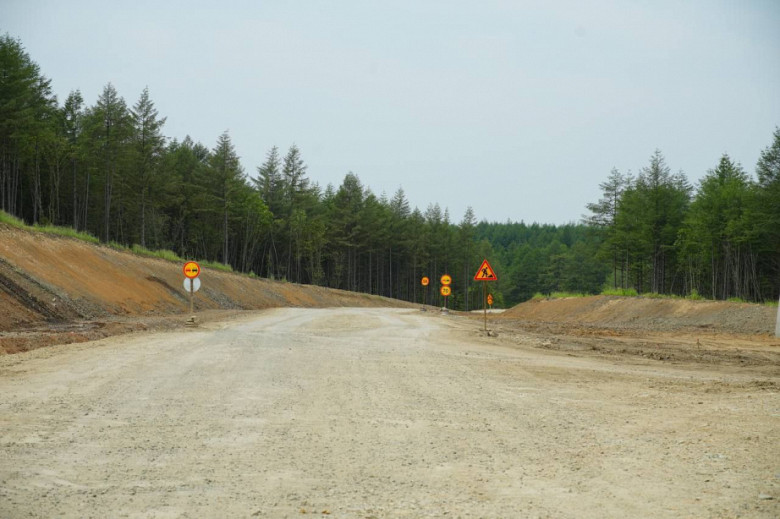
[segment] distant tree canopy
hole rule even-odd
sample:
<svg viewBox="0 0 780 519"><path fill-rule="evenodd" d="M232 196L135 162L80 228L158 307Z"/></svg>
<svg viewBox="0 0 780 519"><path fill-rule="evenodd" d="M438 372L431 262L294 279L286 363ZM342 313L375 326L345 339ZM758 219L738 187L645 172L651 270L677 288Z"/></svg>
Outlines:
<svg viewBox="0 0 780 519"><path fill-rule="evenodd" d="M354 173L347 173L339 186L320 187L311 177L301 150L294 144L285 154L273 146L251 179L243 169L228 132L221 133L211 149L189 138L168 140L163 133L166 118L159 115L147 87L130 107L109 82L90 106L75 89L60 106L46 78L18 40L0 36L0 209L29 223L67 226L93 234L105 242L173 250L178 256L224 262L240 272L441 305L437 280L446 272L454 278L449 307L468 310L482 307L480 284L471 280L482 259L488 258L500 280L488 286L498 306L515 304L539 293L566 291L597 293L608 286L669 294L699 293L713 298L776 299L780 285L780 129L760 157L754 180L725 154L694 190L682 173L672 174L658 150L635 178L613 170L602 185L603 198L587 206L590 213L581 223L564 225L478 222L470 207L457 224L452 222L448 211L434 202L423 211L411 207L401 187L390 197L373 193ZM421 287L420 278L429 275L432 286Z"/></svg>
<svg viewBox="0 0 780 519"><path fill-rule="evenodd" d="M592 214L584 219L596 232L599 257L611 262L611 283L614 287L633 288L640 292L680 295L698 294L713 299L735 298L752 301L776 300L780 286L780 129L775 130L773 143L763 151L757 165L757 182L726 154L700 181L695 191L682 173L670 175L659 150L652 156L649 164L636 178L613 171L602 186L603 196L599 202L587 205Z"/></svg>

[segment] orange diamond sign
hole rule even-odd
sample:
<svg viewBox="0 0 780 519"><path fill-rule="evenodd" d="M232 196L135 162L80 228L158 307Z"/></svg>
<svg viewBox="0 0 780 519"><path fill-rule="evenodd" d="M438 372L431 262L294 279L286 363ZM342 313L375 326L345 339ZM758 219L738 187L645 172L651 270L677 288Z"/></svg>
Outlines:
<svg viewBox="0 0 780 519"><path fill-rule="evenodd" d="M474 277L474 281L497 281L497 277L494 271L486 259L485 259L477 272Z"/></svg>

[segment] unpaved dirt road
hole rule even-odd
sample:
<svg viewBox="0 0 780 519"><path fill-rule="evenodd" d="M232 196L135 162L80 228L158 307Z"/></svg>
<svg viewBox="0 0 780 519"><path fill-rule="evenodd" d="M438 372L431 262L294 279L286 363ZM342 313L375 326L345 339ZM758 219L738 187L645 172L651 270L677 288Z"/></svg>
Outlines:
<svg viewBox="0 0 780 519"><path fill-rule="evenodd" d="M543 517L568 518L639 517L780 517L780 376L776 367L703 366L540 349L504 338L481 337L479 321L412 310L368 309L275 309L183 332L146 334L47 348L0 358L0 517L358 517Z"/></svg>

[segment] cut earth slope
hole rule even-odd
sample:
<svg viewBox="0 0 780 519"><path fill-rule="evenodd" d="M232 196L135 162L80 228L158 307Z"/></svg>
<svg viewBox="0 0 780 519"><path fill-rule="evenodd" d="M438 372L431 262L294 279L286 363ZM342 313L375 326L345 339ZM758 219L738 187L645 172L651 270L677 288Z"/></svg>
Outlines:
<svg viewBox="0 0 780 519"><path fill-rule="evenodd" d="M189 298L183 287L182 263L147 257L69 238L20 229L0 223L0 354L21 351L50 344L80 342L124 332L181 325L189 311ZM199 317L207 319L222 310L220 318L225 318L224 311L255 310L278 307L409 307L409 303L394 299L315 286L274 281L206 268L200 276L202 286L195 296L195 310Z"/></svg>

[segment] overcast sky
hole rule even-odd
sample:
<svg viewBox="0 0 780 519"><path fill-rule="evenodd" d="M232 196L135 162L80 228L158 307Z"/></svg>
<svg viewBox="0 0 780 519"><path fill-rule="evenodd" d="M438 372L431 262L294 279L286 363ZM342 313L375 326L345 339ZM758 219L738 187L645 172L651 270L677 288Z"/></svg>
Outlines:
<svg viewBox="0 0 780 519"><path fill-rule="evenodd" d="M770 144L780 113L780 1L762 1L426 1L246 1L220 2L0 0L0 30L20 40L51 82L61 104L71 90L79 89L90 106L109 81L132 107L146 85L160 114L166 117L165 136L181 139L188 135L212 149L222 131L228 130L246 172L254 176L272 145L284 153L294 143L299 146L313 182L338 186L350 170L376 193L391 196L402 186L411 204L423 210L434 201L447 208L456 224L470 204L479 220L560 223L578 221L613 167L634 173L647 165L654 149L660 149L673 173L682 170L694 184L727 153L753 176L759 153Z"/></svg>

